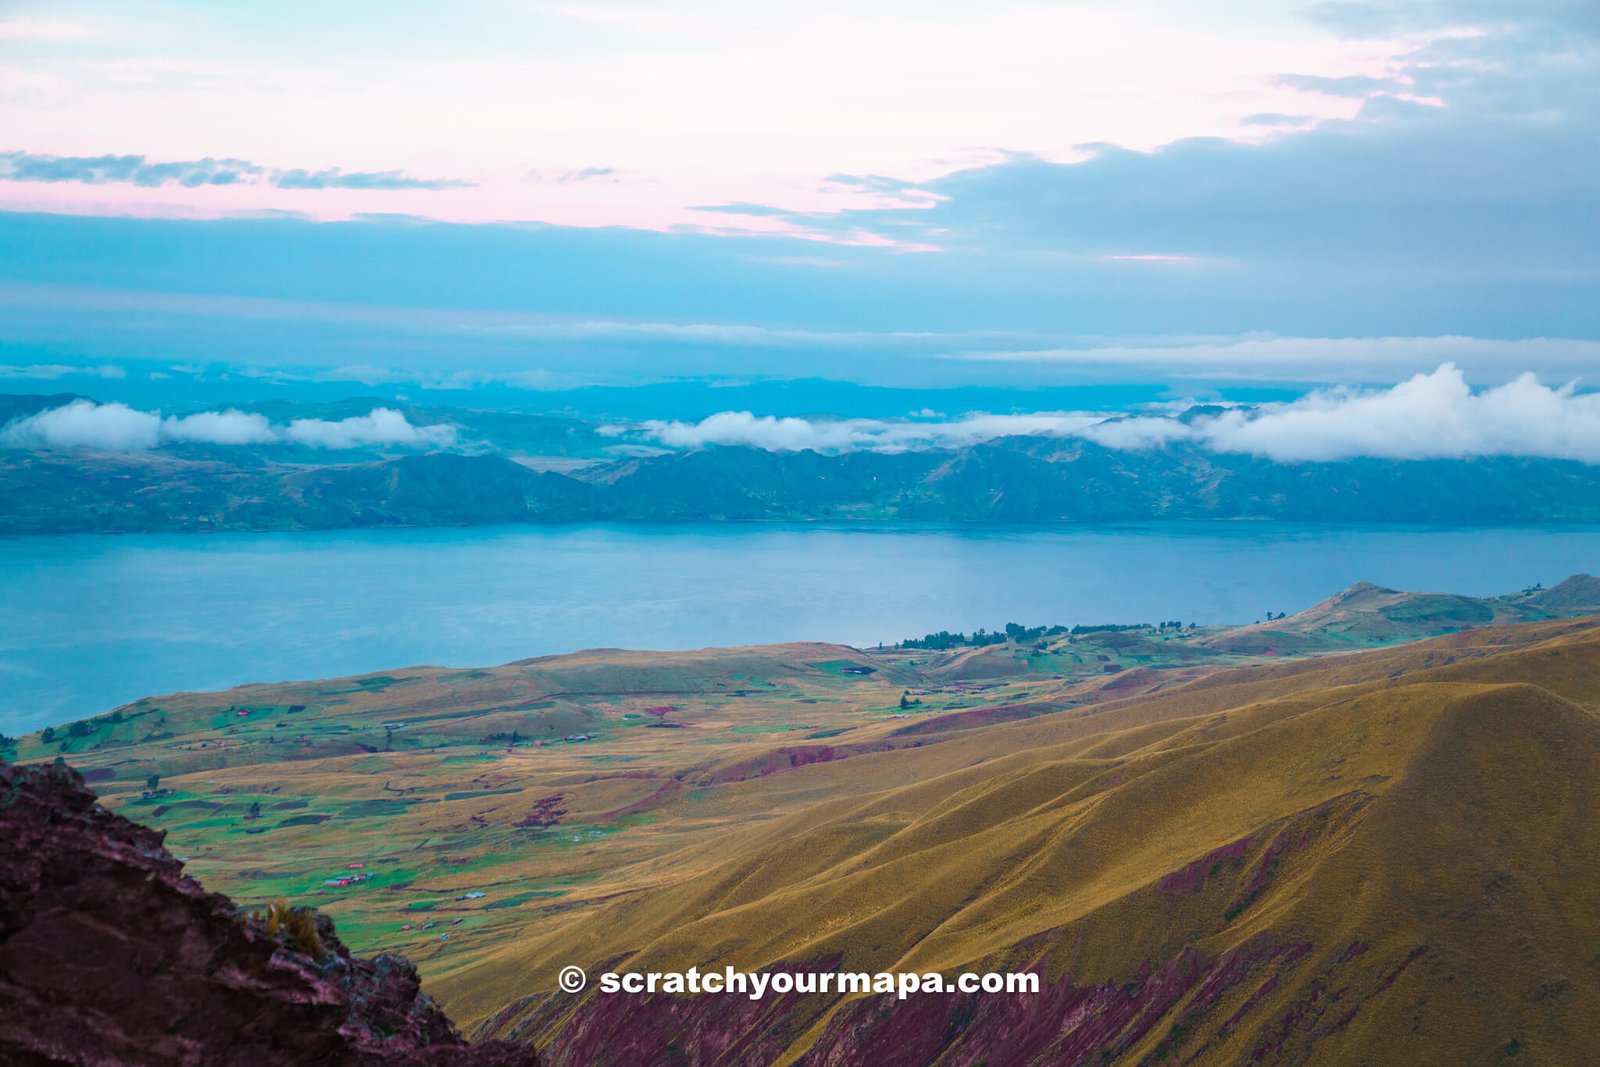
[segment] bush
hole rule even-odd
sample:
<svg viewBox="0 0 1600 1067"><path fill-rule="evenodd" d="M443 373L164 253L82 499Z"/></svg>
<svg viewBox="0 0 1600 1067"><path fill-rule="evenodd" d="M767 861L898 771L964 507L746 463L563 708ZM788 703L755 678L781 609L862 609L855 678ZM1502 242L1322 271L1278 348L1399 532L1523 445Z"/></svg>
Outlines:
<svg viewBox="0 0 1600 1067"><path fill-rule="evenodd" d="M320 959L324 952L324 947L316 926L316 914L313 909L292 906L286 901L278 901L268 905L263 922L265 932L270 936L275 937L289 947L315 959Z"/></svg>

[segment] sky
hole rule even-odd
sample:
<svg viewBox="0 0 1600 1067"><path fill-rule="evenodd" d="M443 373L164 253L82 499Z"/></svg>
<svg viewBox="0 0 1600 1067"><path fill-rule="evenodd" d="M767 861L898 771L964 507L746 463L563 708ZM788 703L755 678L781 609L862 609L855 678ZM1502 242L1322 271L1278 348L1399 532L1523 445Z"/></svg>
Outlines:
<svg viewBox="0 0 1600 1067"><path fill-rule="evenodd" d="M1471 390L1491 390L1533 373L1547 387L1593 387L1600 360L1600 6L1589 0L1472 0L975 3L934 0L831 4L474 0L457 3L47 3L0 2L0 389L13 392L191 379L541 391L674 380L828 379L892 387L1157 385L1176 398L1248 384L1391 387L1449 364Z"/></svg>
<svg viewBox="0 0 1600 1067"><path fill-rule="evenodd" d="M1393 28L1354 37L1264 3L1231 4L1226 15L1197 17L1192 3L939 4L547 3L485 0L463 5L328 4L83 6L26 3L6 21L9 133L25 156L11 167L17 177L96 176L92 182L20 182L6 192L13 202L53 210L206 216L248 210L289 210L326 220L385 210L467 222L530 220L579 225L690 226L796 233L806 228L762 213L709 216L701 209L739 203L818 211L927 204L930 194L851 180L862 175L917 182L1024 153L1059 162L1084 158L1096 142L1144 151L1197 135L1259 140L1272 134L1259 115L1292 115L1298 123L1353 116L1358 100L1282 78L1286 71L1335 80L1403 78L1403 56L1460 28ZM882 242L886 236L866 230L847 239Z"/></svg>

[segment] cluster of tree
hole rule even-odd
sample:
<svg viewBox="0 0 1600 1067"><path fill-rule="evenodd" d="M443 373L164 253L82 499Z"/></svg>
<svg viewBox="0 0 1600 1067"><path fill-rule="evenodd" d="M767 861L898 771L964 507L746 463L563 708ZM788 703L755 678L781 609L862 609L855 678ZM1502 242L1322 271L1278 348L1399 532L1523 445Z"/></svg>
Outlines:
<svg viewBox="0 0 1600 1067"><path fill-rule="evenodd" d="M520 731L514 730L510 732L497 732L485 735L480 740L484 743L499 741L507 741L513 745L521 743L525 738L521 735Z"/></svg>
<svg viewBox="0 0 1600 1067"><path fill-rule="evenodd" d="M92 736L101 726L122 724L125 720L124 715L119 709L106 715L95 718L75 721L66 726L67 737L78 738ZM46 727L40 734L40 742L46 744L54 743L59 737L54 727Z"/></svg>
<svg viewBox="0 0 1600 1067"><path fill-rule="evenodd" d="M1178 631L1197 629L1198 623L1191 622L1186 624L1180 620L1165 620L1158 623L1073 625L1070 629L1062 625L1027 627L1017 623L1007 623L1003 630L991 632L981 628L969 635L963 632L940 631L928 634L921 638L908 638L894 646L901 649L920 649L938 651L967 647L980 647L1008 642L1019 644L1031 643L1040 644L1047 638L1064 634L1079 635L1107 632L1122 632L1139 630ZM1268 619L1287 617L1281 614L1274 616L1269 613Z"/></svg>
<svg viewBox="0 0 1600 1067"><path fill-rule="evenodd" d="M908 638L898 643L897 647L903 649L945 650L963 647L981 647L1009 642L1018 643L1037 642L1045 637L1068 633L1067 627L1061 625L1028 627L1012 622L1006 624L1003 630L991 632L981 627L970 635L963 632L940 631L928 634L921 638Z"/></svg>
<svg viewBox="0 0 1600 1067"><path fill-rule="evenodd" d="M1030 627L1024 627L1016 623L1007 623L1004 629L1008 639L1015 643L1037 642L1048 636L1053 636L1068 633L1068 628L1062 625Z"/></svg>
<svg viewBox="0 0 1600 1067"><path fill-rule="evenodd" d="M908 649L945 650L962 647L979 647L994 644L1004 643L1007 639L1004 633L990 633L982 628L970 635L963 632L940 631L928 634L921 638L909 638L900 642L896 647Z"/></svg>

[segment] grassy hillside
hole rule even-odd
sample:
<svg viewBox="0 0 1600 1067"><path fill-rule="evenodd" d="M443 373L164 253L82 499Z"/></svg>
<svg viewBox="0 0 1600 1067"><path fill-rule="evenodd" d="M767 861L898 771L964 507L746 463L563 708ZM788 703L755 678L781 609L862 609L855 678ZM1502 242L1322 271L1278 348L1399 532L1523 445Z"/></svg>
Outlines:
<svg viewBox="0 0 1600 1067"><path fill-rule="evenodd" d="M1591 621L1501 628L1291 669L1229 671L1156 697L985 728L931 747L878 753L724 786L716 800L724 812L765 813L810 793L817 802L686 847L650 869L651 885L435 979L433 987L460 1013L487 1019L486 1031L538 1040L556 1062L627 1062L630 1054L721 1039L738 1049L723 1060L922 1062L1333 1062L1566 1062L1600 1038L1600 990L1591 971L1600 925L1600 806L1600 627ZM780 968L941 971L1037 969L1046 981L1039 997L801 998L731 1019L719 997L678 1004L664 997L549 994L539 981L570 962L593 969Z"/></svg>
<svg viewBox="0 0 1600 1067"><path fill-rule="evenodd" d="M1472 617L1525 618L1586 607L1594 580L1580 576L1551 589L1482 600L1357 587L1272 626L1307 638L1300 646L1252 644L1263 628L1100 631L967 649L865 651L820 643L665 654L603 650L469 671L416 667L350 678L148 698L103 717L20 739L18 759L67 757L121 813L162 828L194 876L248 905L284 898L328 910L353 948L406 952L453 1016L489 1033L538 1043L553 1063L639 1063L691 1048L690 1062L1368 1062L1564 1062L1599 1036L1593 957L1600 932L1599 827L1600 619L1464 626ZM590 971L701 968L1039 972L1044 991L1030 998L653 997L555 993L555 973L571 963ZM1420 643L1391 644L1430 628L1456 631Z"/></svg>
<svg viewBox="0 0 1600 1067"><path fill-rule="evenodd" d="M1538 586L1518 594L1481 598L1453 594L1402 592L1363 581L1295 615L1242 627L1207 639L1207 647L1254 653L1329 651L1419 639L1478 626L1576 616L1600 612L1600 580L1588 574L1573 575L1549 590Z"/></svg>

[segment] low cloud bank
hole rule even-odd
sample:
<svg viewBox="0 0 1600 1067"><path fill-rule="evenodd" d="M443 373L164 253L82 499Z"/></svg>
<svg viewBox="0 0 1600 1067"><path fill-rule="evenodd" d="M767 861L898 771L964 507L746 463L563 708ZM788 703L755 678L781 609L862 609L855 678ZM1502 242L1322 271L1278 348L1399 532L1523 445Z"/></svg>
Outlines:
<svg viewBox="0 0 1600 1067"><path fill-rule="evenodd" d="M411 424L402 412L384 408L341 420L295 419L285 426L272 424L265 416L231 409L178 417L137 410L121 403L99 404L86 400L77 401L12 421L0 430L0 447L141 451L176 442L227 445L295 444L312 447L338 449L386 446L420 448L450 447L456 440L455 428L442 425L419 426Z"/></svg>
<svg viewBox="0 0 1600 1067"><path fill-rule="evenodd" d="M1419 459L1513 456L1553 458L1600 463L1600 394L1577 394L1571 384L1561 388L1544 387L1532 373L1506 384L1474 394L1455 365L1447 363L1431 374L1420 374L1388 390L1372 392L1339 390L1314 393L1295 403L1268 407L1256 413L1234 410L1194 427L1201 440L1218 451L1248 453L1282 461L1330 460L1357 457Z"/></svg>
<svg viewBox="0 0 1600 1067"><path fill-rule="evenodd" d="M392 409L378 408L363 416L334 421L311 419L295 419L283 431L285 437L292 442L309 446L335 449L385 445L424 448L448 447L456 442L456 434L453 427L442 425L417 426L409 423L403 413Z"/></svg>
<svg viewBox="0 0 1600 1067"><path fill-rule="evenodd" d="M1008 436L1074 437L1119 450L1142 450L1184 444L1219 453L1247 454L1279 462L1334 461L1361 457L1404 460L1507 456L1600 462L1600 393L1579 394L1573 384L1553 389L1527 373L1501 386L1474 392L1459 367L1449 362L1385 390L1319 390L1293 402L1178 413L1172 405L1129 415L1083 412L967 415L949 420L926 412L905 420L779 418L729 410L695 422L655 420L600 428L603 434L685 449L716 445L758 448L771 451L884 452L961 448ZM276 425L262 415L230 409L176 417L123 405L80 400L15 420L0 429L0 447L137 451L179 442L228 446L283 444L329 449L373 447L440 448L456 444L456 428L446 425L414 426L401 411L385 408L342 420L300 419Z"/></svg>
<svg viewBox="0 0 1600 1067"><path fill-rule="evenodd" d="M721 412L696 423L650 420L637 427L645 436L673 448L693 448L711 444L747 446L773 451L903 451L916 449L961 447L1009 435L1062 435L1091 426L1105 416L1079 413L1041 413L1022 415L974 415L948 422L903 422L868 419L819 421L790 417L756 416L749 412ZM605 427L601 432L619 436L629 428Z"/></svg>
<svg viewBox="0 0 1600 1067"><path fill-rule="evenodd" d="M1234 409L1187 419L1157 414L1107 418L1104 414L1055 412L1026 415L974 415L951 421L813 420L756 416L748 412L721 412L697 423L650 421L630 429L675 449L729 444L778 451L890 451L959 447L1010 435L1077 437L1122 450L1148 449L1185 441L1216 452L1250 454L1280 462L1331 461L1355 458L1428 459L1510 456L1553 458L1600 464L1600 394L1577 394L1573 385L1551 389L1529 373L1501 386L1474 393L1454 363L1384 390L1339 389L1314 392L1295 402ZM629 428L609 427L608 432L622 435Z"/></svg>

